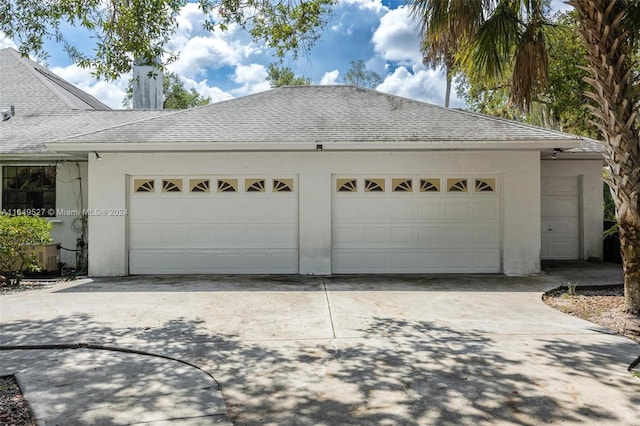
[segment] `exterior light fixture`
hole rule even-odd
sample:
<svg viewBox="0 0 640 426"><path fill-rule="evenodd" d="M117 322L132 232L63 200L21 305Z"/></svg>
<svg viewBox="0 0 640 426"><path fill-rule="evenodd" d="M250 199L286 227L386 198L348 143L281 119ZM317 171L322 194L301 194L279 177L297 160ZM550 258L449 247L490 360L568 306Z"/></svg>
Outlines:
<svg viewBox="0 0 640 426"><path fill-rule="evenodd" d="M562 153L563 151L562 149L554 148L552 153L551 156L552 159L556 159L558 154L558 153Z"/></svg>

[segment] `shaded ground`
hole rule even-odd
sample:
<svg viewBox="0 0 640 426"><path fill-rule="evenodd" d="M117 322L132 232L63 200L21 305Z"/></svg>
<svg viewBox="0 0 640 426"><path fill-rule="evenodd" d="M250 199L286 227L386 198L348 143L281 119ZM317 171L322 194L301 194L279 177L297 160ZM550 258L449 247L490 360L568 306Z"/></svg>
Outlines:
<svg viewBox="0 0 640 426"><path fill-rule="evenodd" d="M14 376L2 376L0 379L0 425L33 426L37 425L33 419L30 411L25 401L21 391L16 382Z"/></svg>
<svg viewBox="0 0 640 426"><path fill-rule="evenodd" d="M550 306L564 313L581 318L628 337L640 344L640 317L624 313L624 307L623 286L609 286L602 288L577 287L574 291L564 286L544 294L543 301Z"/></svg>
<svg viewBox="0 0 640 426"><path fill-rule="evenodd" d="M61 285L51 289L8 295L3 300L0 345L26 345L68 342L88 342L146 350L187 360L214 374L222 389L229 414L236 425L271 424L322 425L390 424L487 425L504 424L537 425L547 423L637 425L637 408L640 404L639 381L629 376L625 366L638 354L638 344L578 319L560 313L539 302L540 295L550 282L542 277L464 276L448 277L265 277L189 277L134 277ZM0 353L2 367L17 371L26 397L47 409L53 400L61 407L77 406L78 388L83 395L92 395L93 379L87 379L82 388L56 386L50 367L53 361L70 365L69 350L37 358L35 351L7 350ZM94 365L96 378L107 377L115 398L123 396L132 377L112 369L116 360L109 357ZM104 401L96 400L82 406L89 414L103 407ZM147 376L137 379L140 385L153 384ZM162 406L146 404L148 410L162 410ZM44 380L52 386L34 386ZM83 424L96 424L88 416ZM40 382L24 380L30 376Z"/></svg>
<svg viewBox="0 0 640 426"><path fill-rule="evenodd" d="M27 426L36 425L28 406L24 399L22 392L17 383L14 376L0 376L0 425L6 425ZM55 280L34 281L28 280L24 280L20 285L13 285L3 281L0 282L0 295L4 295L18 293L23 291L50 288L56 284Z"/></svg>

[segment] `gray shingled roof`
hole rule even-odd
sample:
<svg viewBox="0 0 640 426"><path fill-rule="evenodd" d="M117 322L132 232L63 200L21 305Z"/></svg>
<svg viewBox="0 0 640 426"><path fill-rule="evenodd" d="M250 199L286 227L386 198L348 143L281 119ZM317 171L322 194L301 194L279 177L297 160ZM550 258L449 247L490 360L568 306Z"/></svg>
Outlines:
<svg viewBox="0 0 640 426"><path fill-rule="evenodd" d="M5 121L0 122L0 154L17 154L28 153L39 154L48 152L45 143L71 136L103 129L169 113L170 111L112 110L93 97L36 63L22 56L12 48L0 49L0 109L8 109L13 104L16 115Z"/></svg>
<svg viewBox="0 0 640 426"><path fill-rule="evenodd" d="M65 139L62 143L150 143L157 144L181 142L185 143L238 142L260 143L297 142L339 143L376 142L457 142L563 141L580 140L577 136L539 128L480 114L448 109L408 99L351 86L290 86L188 110L180 111L131 124Z"/></svg>
<svg viewBox="0 0 640 426"><path fill-rule="evenodd" d="M55 143L90 144L102 143L119 144L134 143L139 144L241 142L245 143L368 142L391 144L413 142L466 142L579 141L576 136L464 111L447 109L408 99L350 86L298 86L282 88L189 110L177 111L138 111L128 110L112 111L92 97L11 49L2 49L0 53L0 74L4 83L0 86L0 105L5 108L12 104L16 106L16 116L0 124L0 153L47 153L46 143L55 150ZM592 152L601 147L581 140L581 145L571 151Z"/></svg>
<svg viewBox="0 0 640 426"><path fill-rule="evenodd" d="M171 112L158 110L110 110L106 111L96 110L83 110L81 111L66 111L53 114L46 114L23 116L18 114L6 121L0 122L0 153L10 154L31 153L44 153L48 151L45 147L45 143L75 135L98 130L153 117Z"/></svg>
<svg viewBox="0 0 640 426"><path fill-rule="evenodd" d="M110 108L93 97L74 86L35 62L21 56L19 52L11 48L0 49L0 108L4 110L14 104L17 115L35 115L74 110L84 110L88 109L103 110L109 110Z"/></svg>
<svg viewBox="0 0 640 426"><path fill-rule="evenodd" d="M565 150L565 153L594 153L603 154L605 151L603 147L601 142L597 140L587 138L583 138L580 143L578 147Z"/></svg>

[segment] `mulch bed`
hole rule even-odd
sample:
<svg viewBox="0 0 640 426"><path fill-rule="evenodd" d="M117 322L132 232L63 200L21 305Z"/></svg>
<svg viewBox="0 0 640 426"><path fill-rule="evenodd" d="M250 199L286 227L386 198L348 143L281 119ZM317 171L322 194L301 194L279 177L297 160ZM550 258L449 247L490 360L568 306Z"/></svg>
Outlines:
<svg viewBox="0 0 640 426"><path fill-rule="evenodd" d="M5 282L0 282L0 295L12 294L22 292L22 291L40 289L50 288L60 281L59 279L43 280L35 280L25 279L18 285L12 284Z"/></svg>
<svg viewBox="0 0 640 426"><path fill-rule="evenodd" d="M578 317L594 323L620 334L640 343L640 316L624 313L624 306L623 285L594 288L588 287L579 287L575 289L575 294L570 293L568 287L561 287L544 294L543 301L550 306L564 313Z"/></svg>
<svg viewBox="0 0 640 426"><path fill-rule="evenodd" d="M0 376L0 425L35 426L36 424L14 376Z"/></svg>

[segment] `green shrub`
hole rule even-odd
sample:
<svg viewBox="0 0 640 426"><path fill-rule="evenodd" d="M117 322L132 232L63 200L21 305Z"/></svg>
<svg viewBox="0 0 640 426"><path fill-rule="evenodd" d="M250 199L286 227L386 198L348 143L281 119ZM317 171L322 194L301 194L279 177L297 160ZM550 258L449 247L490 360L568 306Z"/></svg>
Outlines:
<svg viewBox="0 0 640 426"><path fill-rule="evenodd" d="M38 271L36 255L32 246L46 244L51 242L51 234L52 224L47 220L41 217L24 215L12 216L5 214L0 214L0 274L17 284L22 280L24 270L33 271Z"/></svg>

